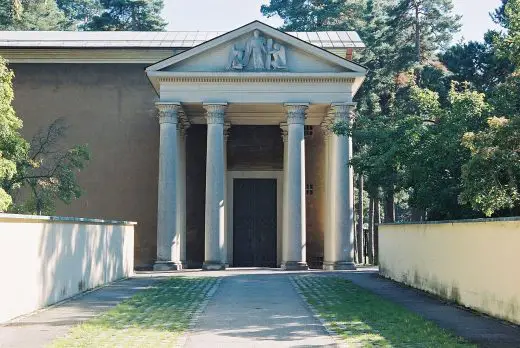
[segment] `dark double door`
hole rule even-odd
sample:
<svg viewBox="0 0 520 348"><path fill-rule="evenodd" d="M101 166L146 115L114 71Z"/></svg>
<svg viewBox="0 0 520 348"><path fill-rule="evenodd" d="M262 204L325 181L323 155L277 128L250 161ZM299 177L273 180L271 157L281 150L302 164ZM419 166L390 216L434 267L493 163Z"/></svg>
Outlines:
<svg viewBox="0 0 520 348"><path fill-rule="evenodd" d="M234 179L233 186L233 265L236 267L276 267L277 245L277 191L275 179Z"/></svg>

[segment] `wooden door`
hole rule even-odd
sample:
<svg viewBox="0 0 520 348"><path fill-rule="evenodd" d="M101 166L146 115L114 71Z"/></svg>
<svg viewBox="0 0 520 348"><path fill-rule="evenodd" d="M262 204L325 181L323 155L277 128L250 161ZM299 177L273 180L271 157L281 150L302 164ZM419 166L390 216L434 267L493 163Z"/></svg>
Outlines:
<svg viewBox="0 0 520 348"><path fill-rule="evenodd" d="M236 267L276 267L276 262L277 248L276 244L277 238L277 191L275 179L235 179L233 183L234 200L233 203L233 265Z"/></svg>

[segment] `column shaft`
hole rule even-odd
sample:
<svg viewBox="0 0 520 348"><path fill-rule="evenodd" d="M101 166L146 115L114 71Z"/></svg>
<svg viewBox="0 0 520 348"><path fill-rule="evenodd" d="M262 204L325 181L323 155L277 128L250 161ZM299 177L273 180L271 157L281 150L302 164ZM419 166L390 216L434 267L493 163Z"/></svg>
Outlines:
<svg viewBox="0 0 520 348"><path fill-rule="evenodd" d="M178 229L180 237L180 260L184 267L186 267L186 195L186 125L179 127L180 132L178 140L178 164L177 168L178 172L177 189L177 196L178 200L177 205L177 217Z"/></svg>
<svg viewBox="0 0 520 348"><path fill-rule="evenodd" d="M324 269L334 270L343 269L354 269L353 240L354 242L354 226L353 183L353 171L349 163L352 157L352 141L350 136L346 135L342 135L332 134L330 138L329 177L330 181L329 190L329 233L326 233L325 245L327 246L325 256L324 265ZM342 104L332 104L334 122L350 122L350 113L353 103L346 103Z"/></svg>
<svg viewBox="0 0 520 348"><path fill-rule="evenodd" d="M207 114L207 154L206 177L205 229L205 260L202 268L208 270L218 270L225 269L225 263L223 263L225 223L224 172L224 121L226 104L204 104Z"/></svg>
<svg viewBox="0 0 520 348"><path fill-rule="evenodd" d="M181 107L179 103L158 103L160 128L159 170L158 193L157 247L157 259L154 265L154 270L162 271L183 269L180 260L180 234L178 228L177 180L178 178L177 166L178 156L178 131L177 127L179 114Z"/></svg>
<svg viewBox="0 0 520 348"><path fill-rule="evenodd" d="M289 259L289 254L288 247L289 243L288 218L288 207L287 192L289 184L288 171L287 166L288 160L288 127L287 123L282 123L280 127L282 131L282 138L284 147L283 152L283 181L282 186L283 190L282 205L282 235L281 242L282 258L282 262Z"/></svg>
<svg viewBox="0 0 520 348"><path fill-rule="evenodd" d="M304 123L308 104L286 104L288 130L287 167L286 194L286 226L288 230L284 231L283 256L282 268L295 270L308 269L306 261L306 216L305 211L306 207L305 202L305 156Z"/></svg>
<svg viewBox="0 0 520 348"><path fill-rule="evenodd" d="M331 189L331 172L330 168L331 140L332 133L330 129L330 118L327 118L322 125L322 127L324 138L324 169L323 167L324 175L324 192L323 208L324 216L324 262L334 259L334 249L335 241L331 229L331 216L330 203L332 194Z"/></svg>

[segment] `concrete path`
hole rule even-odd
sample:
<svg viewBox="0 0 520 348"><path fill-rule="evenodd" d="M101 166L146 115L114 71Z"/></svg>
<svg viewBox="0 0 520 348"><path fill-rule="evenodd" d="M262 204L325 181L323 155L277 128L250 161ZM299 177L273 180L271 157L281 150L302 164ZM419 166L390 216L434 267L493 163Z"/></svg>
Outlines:
<svg viewBox="0 0 520 348"><path fill-rule="evenodd" d="M65 336L72 327L89 319L107 310L151 285L160 278L147 276L121 281L91 292L58 305L51 307L14 321L6 325L0 326L0 348L8 348L44 347L58 337Z"/></svg>
<svg viewBox="0 0 520 348"><path fill-rule="evenodd" d="M194 328L189 334L185 347L193 348L214 347L336 347L334 340L328 335L320 323L315 319L291 284L287 273L274 271L270 274L254 273L233 275L228 273L221 283L219 288L202 313Z"/></svg>
<svg viewBox="0 0 520 348"><path fill-rule="evenodd" d="M289 282L289 274L278 270L231 269L223 272L212 272L188 271L181 274L193 276L214 276L223 277L221 284L187 337L186 347L253 347L262 346L285 347L334 347L335 343L326 333L320 323L315 320ZM350 272L328 272L312 271L316 276L335 275L348 279L360 286L396 303L475 343L480 347L520 347L520 327L487 317L441 301L422 292L379 277L375 269ZM71 327L95 316L153 284L157 279L164 279L166 274L150 273L139 273L136 278L116 283L59 305L47 309L0 327L0 348L13 347L42 347L68 332Z"/></svg>
<svg viewBox="0 0 520 348"><path fill-rule="evenodd" d="M468 310L440 300L425 293L383 278L378 275L376 268L353 272L336 272L335 274L350 280L354 283L382 297L397 303L429 320L434 322L439 326L467 339L480 347L489 348L499 347L504 348L520 348L520 327L486 316Z"/></svg>

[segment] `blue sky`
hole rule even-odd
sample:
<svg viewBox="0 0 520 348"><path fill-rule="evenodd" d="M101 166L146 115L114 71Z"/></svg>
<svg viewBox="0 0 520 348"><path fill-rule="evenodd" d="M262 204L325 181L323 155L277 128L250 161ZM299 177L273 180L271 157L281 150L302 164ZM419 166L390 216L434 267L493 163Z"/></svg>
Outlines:
<svg viewBox="0 0 520 348"><path fill-rule="evenodd" d="M268 0L164 0L165 6L163 15L169 23L167 30L209 30L226 31L231 30L257 19L275 27L281 26L282 21L278 18L264 18L260 12L260 6L269 2ZM455 11L463 17L462 21L463 27L460 33L455 38L455 42L463 39L468 40L480 40L487 29L495 27L488 14L500 4L500 0L454 0Z"/></svg>

